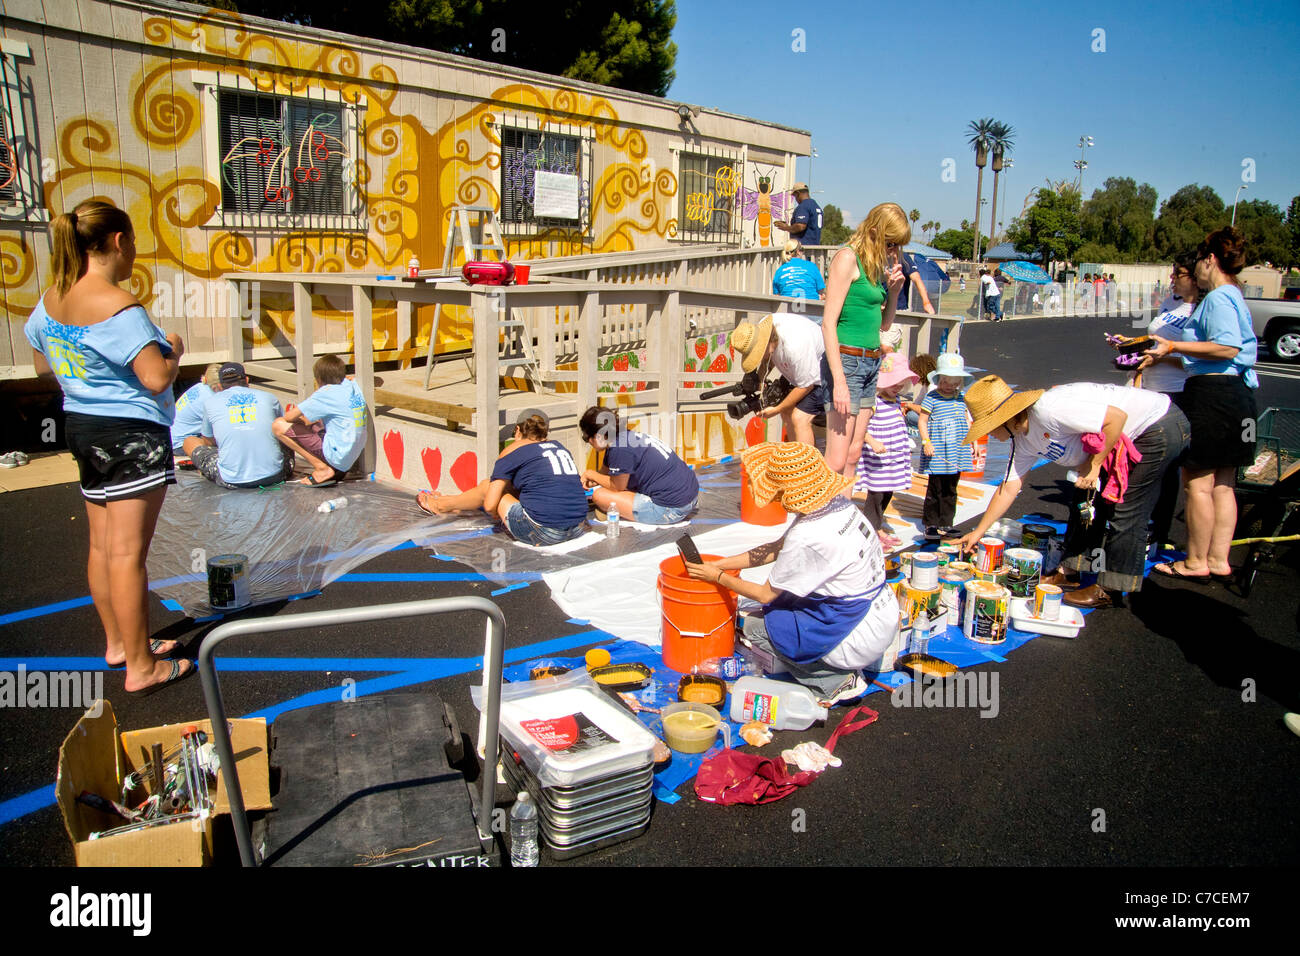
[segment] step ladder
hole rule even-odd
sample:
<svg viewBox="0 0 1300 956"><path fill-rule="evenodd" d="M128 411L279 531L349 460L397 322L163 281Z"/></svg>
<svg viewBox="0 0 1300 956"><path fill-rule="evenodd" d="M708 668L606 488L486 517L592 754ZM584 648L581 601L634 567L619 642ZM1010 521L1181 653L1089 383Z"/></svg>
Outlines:
<svg viewBox="0 0 1300 956"><path fill-rule="evenodd" d="M507 255L494 208L487 206L454 206L448 213L448 225L441 271L442 275L454 275L457 252L463 252L463 261L490 261L485 254L493 253L496 261L505 262ZM499 360L510 362L523 368L526 376L536 390L542 391L540 366L533 351L530 330L525 322L514 317L511 309L510 314L497 322L498 333L505 336L505 350L498 355ZM442 304L436 304L427 353L425 388L430 390L433 371L440 358L434 355L442 311ZM464 357L472 380L476 379L472 350Z"/></svg>

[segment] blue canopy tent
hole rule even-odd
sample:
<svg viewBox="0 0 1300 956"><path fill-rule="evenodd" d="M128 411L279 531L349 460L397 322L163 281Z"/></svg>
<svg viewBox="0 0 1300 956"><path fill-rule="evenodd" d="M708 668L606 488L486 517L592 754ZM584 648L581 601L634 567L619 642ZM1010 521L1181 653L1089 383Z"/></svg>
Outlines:
<svg viewBox="0 0 1300 956"><path fill-rule="evenodd" d="M1052 280L1048 273L1038 266L1028 262L1020 261L1014 261L1001 264L1000 268L1003 275L1015 281L1024 282L1040 285L1049 284Z"/></svg>

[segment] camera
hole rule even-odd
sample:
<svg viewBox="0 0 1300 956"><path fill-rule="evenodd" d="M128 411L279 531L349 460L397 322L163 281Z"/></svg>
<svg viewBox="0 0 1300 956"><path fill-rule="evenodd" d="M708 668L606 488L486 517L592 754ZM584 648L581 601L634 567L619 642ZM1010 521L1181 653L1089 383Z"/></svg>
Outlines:
<svg viewBox="0 0 1300 956"><path fill-rule="evenodd" d="M758 412L763 408L777 405L786 398L792 388L791 383L783 377L767 382L761 381L757 372L750 372L745 374L740 383L701 393L700 398L706 400L726 394L741 396L740 400L727 403L727 415L733 419L738 420Z"/></svg>

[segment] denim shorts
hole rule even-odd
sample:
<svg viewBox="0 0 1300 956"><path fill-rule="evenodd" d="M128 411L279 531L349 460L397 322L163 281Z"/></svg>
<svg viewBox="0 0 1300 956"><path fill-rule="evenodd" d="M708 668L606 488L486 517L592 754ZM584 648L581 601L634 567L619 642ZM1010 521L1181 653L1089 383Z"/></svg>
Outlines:
<svg viewBox="0 0 1300 956"><path fill-rule="evenodd" d="M656 525L667 525L676 524L686 520L697 506L698 496L685 506L670 508L656 504L646 495L637 492L635 496L632 517L634 521L645 524Z"/></svg>
<svg viewBox="0 0 1300 956"><path fill-rule="evenodd" d="M516 503L508 510L505 523L511 535L518 541L536 546L556 545L577 537L586 532L587 526L585 521L568 529L557 529L540 525L530 517L520 503Z"/></svg>
<svg viewBox="0 0 1300 956"><path fill-rule="evenodd" d="M840 353L840 360L849 392L850 417L854 416L864 407L874 407L876 395L876 385L881 359L855 356ZM828 411L833 408L834 396L834 384L827 359L824 355L821 362L822 385L824 392L825 405Z"/></svg>

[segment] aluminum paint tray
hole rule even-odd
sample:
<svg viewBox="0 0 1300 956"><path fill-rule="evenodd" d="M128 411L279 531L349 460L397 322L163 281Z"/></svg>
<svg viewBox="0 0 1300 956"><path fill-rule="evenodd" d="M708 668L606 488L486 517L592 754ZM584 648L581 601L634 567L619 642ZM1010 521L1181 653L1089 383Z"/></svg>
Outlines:
<svg viewBox="0 0 1300 956"><path fill-rule="evenodd" d="M1034 617L1032 613L1032 598L1011 598L1009 610L1012 626L1019 630L1066 638L1076 638L1085 622L1081 610L1062 603L1058 620L1048 621Z"/></svg>
<svg viewBox="0 0 1300 956"><path fill-rule="evenodd" d="M558 810L573 811L610 798L639 790L647 791L653 786L654 768L650 767L593 781L580 787L549 787L543 788L527 767L517 764L503 753L502 765L508 781L517 792L523 789L529 790L535 798Z"/></svg>
<svg viewBox="0 0 1300 956"><path fill-rule="evenodd" d="M501 733L543 786L575 787L615 774L642 769L651 765L656 738L640 723L602 692L578 687L502 702L501 711Z"/></svg>

